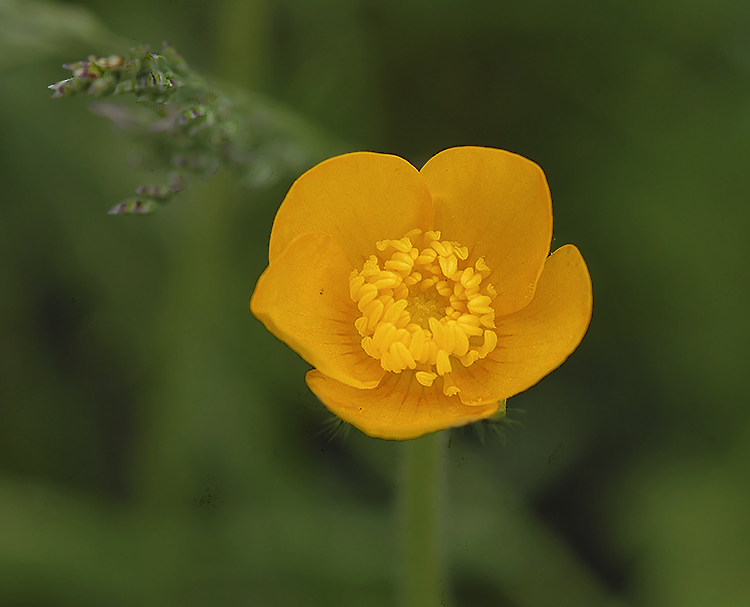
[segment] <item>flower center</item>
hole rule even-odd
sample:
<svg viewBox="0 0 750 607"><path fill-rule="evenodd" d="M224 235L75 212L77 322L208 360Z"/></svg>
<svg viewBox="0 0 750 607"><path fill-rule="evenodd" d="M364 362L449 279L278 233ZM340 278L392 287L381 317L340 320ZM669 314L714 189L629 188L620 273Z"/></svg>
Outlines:
<svg viewBox="0 0 750 607"><path fill-rule="evenodd" d="M497 294L491 283L481 284L492 273L482 257L473 265L465 264L469 249L458 242L442 241L440 231L422 233L418 228L399 240L385 240L375 243L380 255L371 255L360 271L353 271L349 282L351 299L356 303L362 315L355 321L355 326L362 337L361 346L368 355L379 360L384 371L399 373L407 369L414 370L417 381L424 386L430 387L439 376L443 379L443 393L451 397L460 391L451 378L452 358L457 358L466 368L496 349L495 313L490 304Z"/></svg>

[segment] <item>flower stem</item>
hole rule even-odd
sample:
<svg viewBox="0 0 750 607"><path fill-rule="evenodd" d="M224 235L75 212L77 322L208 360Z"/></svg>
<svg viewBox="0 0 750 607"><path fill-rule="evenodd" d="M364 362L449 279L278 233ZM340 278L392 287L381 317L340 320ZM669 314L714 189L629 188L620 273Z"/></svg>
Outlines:
<svg viewBox="0 0 750 607"><path fill-rule="evenodd" d="M440 533L441 528L445 446L447 441L447 432L440 432L404 442L404 463L400 481L402 550L402 607L434 607L447 604L445 596L445 580L443 574L443 558Z"/></svg>

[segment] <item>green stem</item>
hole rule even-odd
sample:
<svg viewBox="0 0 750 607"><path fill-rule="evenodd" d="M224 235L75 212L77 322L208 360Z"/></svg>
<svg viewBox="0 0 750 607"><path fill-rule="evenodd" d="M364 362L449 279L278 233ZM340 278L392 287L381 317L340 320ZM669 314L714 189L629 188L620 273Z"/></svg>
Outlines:
<svg viewBox="0 0 750 607"><path fill-rule="evenodd" d="M402 574L402 607L435 607L447 604L441 542L442 499L444 478L444 460L447 432L438 432L404 443L404 463L400 481L402 550L403 561Z"/></svg>

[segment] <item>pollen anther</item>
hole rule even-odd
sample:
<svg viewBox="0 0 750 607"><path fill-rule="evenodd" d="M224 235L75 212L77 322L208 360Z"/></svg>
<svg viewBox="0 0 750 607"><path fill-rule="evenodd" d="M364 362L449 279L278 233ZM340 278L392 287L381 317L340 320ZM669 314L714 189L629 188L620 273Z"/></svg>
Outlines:
<svg viewBox="0 0 750 607"><path fill-rule="evenodd" d="M361 347L367 355L378 360L384 370L392 373L413 372L417 383L429 389L437 379L445 396L455 396L461 391L452 378L453 356L466 367L487 356L497 347L498 338L495 330L495 314L492 302L496 295L495 287L485 280L492 272L482 257L462 266L469 256L469 248L458 242L443 240L439 231L425 232L413 230L401 239L387 239L374 243L379 255L372 255L365 261L361 270L352 272L349 279L349 295L361 314L353 324L361 337Z"/></svg>

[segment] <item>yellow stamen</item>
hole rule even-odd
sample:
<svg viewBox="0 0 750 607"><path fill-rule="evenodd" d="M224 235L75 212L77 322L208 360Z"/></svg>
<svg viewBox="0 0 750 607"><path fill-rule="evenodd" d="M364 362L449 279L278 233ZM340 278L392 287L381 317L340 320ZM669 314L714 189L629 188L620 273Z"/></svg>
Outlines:
<svg viewBox="0 0 750 607"><path fill-rule="evenodd" d="M450 361L449 356L446 350L440 349L437 354L436 365L436 370L439 375L444 375L452 371L452 367Z"/></svg>
<svg viewBox="0 0 750 607"><path fill-rule="evenodd" d="M433 382L437 378L437 374L430 372L420 371L415 373L415 377L419 383L426 387L432 386Z"/></svg>
<svg viewBox="0 0 750 607"><path fill-rule="evenodd" d="M357 328L358 332L361 336L365 336L367 332L368 328L368 317L362 316L355 321L355 328Z"/></svg>
<svg viewBox="0 0 750 607"><path fill-rule="evenodd" d="M484 333L484 342L478 352L480 358L484 358L491 352L496 348L498 339L496 333L492 331L486 330Z"/></svg>
<svg viewBox="0 0 750 607"><path fill-rule="evenodd" d="M453 396L459 393L461 390L457 387L450 374L443 375L443 393L447 396Z"/></svg>
<svg viewBox="0 0 750 607"><path fill-rule="evenodd" d="M409 346L409 350L415 360L421 360L426 342L425 331L420 327L411 337Z"/></svg>
<svg viewBox="0 0 750 607"><path fill-rule="evenodd" d="M450 255L440 257L439 262L440 267L444 275L448 278L452 278L456 272L457 268L457 263L458 261L455 255L451 253Z"/></svg>
<svg viewBox="0 0 750 607"><path fill-rule="evenodd" d="M485 278L491 273L491 269L487 265L485 261L484 257L481 257L476 261L475 266L476 270Z"/></svg>
<svg viewBox="0 0 750 607"><path fill-rule="evenodd" d="M423 233L419 230L411 230L404 238L377 241L376 248L380 256L372 255L365 261L361 270L352 272L349 278L349 294L362 315L354 321L355 327L362 338L361 345L367 355L378 360L385 371L399 373L409 370L421 386L431 387L437 378L441 378L443 393L451 398L461 391L452 378L453 364L450 357L455 357L466 367L487 356L497 347L498 338L495 330L495 313L491 303L496 296L495 286L485 280L492 272L483 258L474 259L473 263L463 264L469 257L469 248L458 242L442 240L439 231Z"/></svg>

